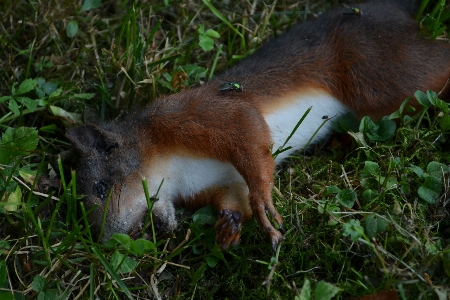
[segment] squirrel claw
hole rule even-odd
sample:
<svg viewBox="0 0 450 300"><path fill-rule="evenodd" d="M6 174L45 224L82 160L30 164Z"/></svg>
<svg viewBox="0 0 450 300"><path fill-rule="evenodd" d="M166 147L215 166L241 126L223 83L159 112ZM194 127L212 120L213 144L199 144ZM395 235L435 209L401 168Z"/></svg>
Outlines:
<svg viewBox="0 0 450 300"><path fill-rule="evenodd" d="M272 246L273 251L276 252L277 250L278 245L285 239L284 237L279 231L275 230L270 232L269 233L269 234Z"/></svg>

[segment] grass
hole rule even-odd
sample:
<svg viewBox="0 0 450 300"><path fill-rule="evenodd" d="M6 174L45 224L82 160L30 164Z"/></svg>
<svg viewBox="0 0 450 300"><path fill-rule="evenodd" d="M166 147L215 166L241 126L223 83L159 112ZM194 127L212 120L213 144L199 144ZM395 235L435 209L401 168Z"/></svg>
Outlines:
<svg viewBox="0 0 450 300"><path fill-rule="evenodd" d="M449 125L448 104L439 101L434 93L415 93L425 108L418 116L409 112L407 103L390 117L397 123L386 120L378 128L369 118L356 125L363 135L339 134L323 145L316 145L310 153L292 158L275 176L274 203L286 222L286 239L274 255L267 238L254 221L246 222L239 247L222 252L214 242L214 214L208 206L192 214L180 210L181 225L170 240L131 240L127 235L117 235L106 245L97 244L91 237L85 211L76 192L75 174L64 167L64 153L70 146L64 136L65 128L80 122L108 120L129 109L138 108L164 94L176 92L222 71L295 23L331 7L335 1L282 1L276 4L233 2L204 2L170 1L170 6L122 1L104 3L95 10L96 1L52 1L47 2L7 1L0 5L0 100L2 140L0 156L0 299L124 299L212 299L308 299L308 291L318 299L343 299L395 290L400 299L446 299L450 294L450 282ZM441 1L424 1L420 11L431 13L426 19L420 18L428 36L441 36L449 17L448 11L440 11ZM334 125L339 132L354 127L356 122L348 118Z"/></svg>

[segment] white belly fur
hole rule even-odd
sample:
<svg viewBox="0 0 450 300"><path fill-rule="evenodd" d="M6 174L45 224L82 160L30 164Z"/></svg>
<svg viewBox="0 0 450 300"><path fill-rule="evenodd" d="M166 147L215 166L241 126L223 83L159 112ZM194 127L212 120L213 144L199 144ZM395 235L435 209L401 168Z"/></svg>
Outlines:
<svg viewBox="0 0 450 300"><path fill-rule="evenodd" d="M151 193L155 196L160 183L164 180L158 195L159 199L173 199L174 197L181 196L181 198L186 199L193 196L201 191L215 186L220 187L235 183L240 183L245 182L243 178L231 164L226 162L222 162L214 159L179 156L173 156L166 159L158 168L150 170L151 174L147 174L150 182Z"/></svg>
<svg viewBox="0 0 450 300"><path fill-rule="evenodd" d="M298 150L306 146L310 139L325 120L324 115L328 118L338 117L343 114L350 111L349 109L334 97L325 92L316 91L297 95L291 95L289 100L285 101L286 104L274 111L264 113L264 117L271 131L273 146L273 152L283 145L294 128L308 108L312 106L311 110L284 148L291 146L291 149L281 153L276 157L275 162L278 164ZM322 126L311 142L315 142L322 139L332 131L330 120Z"/></svg>

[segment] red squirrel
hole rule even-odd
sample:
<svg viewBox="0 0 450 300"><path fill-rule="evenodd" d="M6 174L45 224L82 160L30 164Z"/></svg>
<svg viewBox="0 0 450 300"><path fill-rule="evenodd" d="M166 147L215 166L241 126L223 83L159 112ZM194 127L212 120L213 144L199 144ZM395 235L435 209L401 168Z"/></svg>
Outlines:
<svg viewBox="0 0 450 300"><path fill-rule="evenodd" d="M396 110L405 99L417 90L429 90L442 91L441 98L449 96L449 89L445 88L450 75L450 44L440 41L431 41L419 36L419 25L413 20L414 9L408 1L372 1L358 5L358 15L342 8L326 13L315 20L295 26L216 78L199 87L162 97L122 122L113 122L99 125L87 124L68 130L67 135L77 154L77 193L85 195L84 202L88 209L98 206L87 216L93 232L99 235L106 202L111 192L101 241L105 241L114 233L125 233L140 237L147 229L143 228L148 212L142 181L146 177L150 196L157 199L153 207L153 219L158 231L169 233L176 228L175 205L195 209L212 204L218 212L218 220L215 226L217 242L224 248L238 244L242 225L253 216L262 230L267 233L274 248L283 240L283 236L268 219L267 212L279 226L283 226L282 218L273 205L271 193L275 166L304 146L323 122L323 116L337 117L350 111L358 118L367 115L376 120ZM293 147L273 159L271 153L282 145L309 106L313 108L285 147ZM319 141L332 131L328 121L317 133L313 141Z"/></svg>

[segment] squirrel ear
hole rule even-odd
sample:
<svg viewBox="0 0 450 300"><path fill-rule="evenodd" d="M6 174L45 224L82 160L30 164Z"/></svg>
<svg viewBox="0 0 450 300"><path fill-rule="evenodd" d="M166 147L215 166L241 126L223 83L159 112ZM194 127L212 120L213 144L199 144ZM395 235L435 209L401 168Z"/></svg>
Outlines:
<svg viewBox="0 0 450 300"><path fill-rule="evenodd" d="M66 133L66 136L72 144L74 148L84 154L94 151L101 153L105 153L109 154L111 150L118 147L118 142L114 135L104 130L98 126L94 124L85 124L80 126L69 129Z"/></svg>

